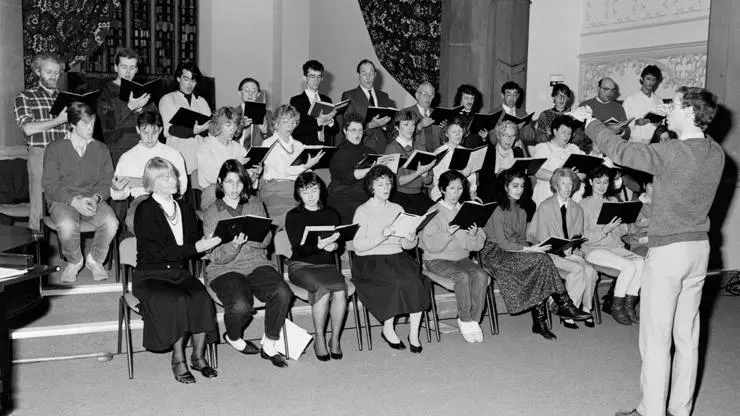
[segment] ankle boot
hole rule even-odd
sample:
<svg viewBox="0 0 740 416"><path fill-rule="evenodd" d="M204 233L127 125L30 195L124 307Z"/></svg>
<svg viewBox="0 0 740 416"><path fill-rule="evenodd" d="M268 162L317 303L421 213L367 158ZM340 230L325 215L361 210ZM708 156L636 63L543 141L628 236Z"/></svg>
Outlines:
<svg viewBox="0 0 740 416"><path fill-rule="evenodd" d="M639 319L635 307L639 297L631 295L626 295L624 304L626 312L628 315L632 323L639 323Z"/></svg>
<svg viewBox="0 0 740 416"><path fill-rule="evenodd" d="M542 335L545 339L552 340L556 339L556 336L549 329L546 322L546 300L534 307L531 311L533 324L532 325L532 332L538 334Z"/></svg>
<svg viewBox="0 0 740 416"><path fill-rule="evenodd" d="M623 325L631 325L632 322L625 308L625 297L621 297L613 296L612 311L611 316L619 323Z"/></svg>
<svg viewBox="0 0 740 416"><path fill-rule="evenodd" d="M575 307L575 306L570 298L567 293L556 293L552 294L553 299L558 307L558 315L562 318L566 319L581 320L585 320L591 317L591 315L582 311Z"/></svg>

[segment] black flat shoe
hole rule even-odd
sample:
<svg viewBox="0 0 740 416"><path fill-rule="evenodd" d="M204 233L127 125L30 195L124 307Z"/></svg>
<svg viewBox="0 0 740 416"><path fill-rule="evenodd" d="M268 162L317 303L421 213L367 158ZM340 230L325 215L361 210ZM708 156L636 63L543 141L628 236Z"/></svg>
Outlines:
<svg viewBox="0 0 740 416"><path fill-rule="evenodd" d="M589 318L583 321L583 322L586 327L590 328L594 328L595 326L595 324L593 318Z"/></svg>
<svg viewBox="0 0 740 416"><path fill-rule="evenodd" d="M235 348L234 349L245 355L254 355L259 353L259 348L253 343L247 340L244 340L246 344L244 348L240 350ZM233 347L233 346L227 337L227 333L223 333L223 338L225 342Z"/></svg>
<svg viewBox="0 0 740 416"><path fill-rule="evenodd" d="M279 368L283 368L288 366L287 360L281 353L277 353L272 356L266 354L263 349L260 349L260 357L271 362L275 366Z"/></svg>
<svg viewBox="0 0 740 416"><path fill-rule="evenodd" d="M333 345L330 341L329 346L329 354L331 359L336 360L342 360L343 356L343 353L335 353L331 351L333 349Z"/></svg>
<svg viewBox="0 0 740 416"><path fill-rule="evenodd" d="M397 350L405 350L406 346L400 341L397 343L393 343L388 340L385 335L381 332L381 338L388 344L390 348Z"/></svg>
<svg viewBox="0 0 740 416"><path fill-rule="evenodd" d="M316 353L316 358L320 361L324 362L329 361L332 357L329 355L331 354L322 355L318 355L320 354Z"/></svg>
<svg viewBox="0 0 740 416"><path fill-rule="evenodd" d="M190 367L193 370L198 371L206 378L214 378L218 376L218 374L216 370L208 364L208 363L204 358L198 359L191 359L192 363ZM205 366L196 366L195 363L205 363Z"/></svg>
<svg viewBox="0 0 740 416"><path fill-rule="evenodd" d="M423 347L421 345L417 346L413 345L410 340L410 338L407 338L407 339L409 343L409 348L411 353L419 354L420 353L423 351Z"/></svg>
<svg viewBox="0 0 740 416"><path fill-rule="evenodd" d="M578 325L577 324L568 322L563 319L561 319L561 324L565 327L569 329L579 329Z"/></svg>
<svg viewBox="0 0 740 416"><path fill-rule="evenodd" d="M170 363L174 374L174 379L180 383L187 384L191 384L196 382L196 380L192 373L187 369L187 361L181 361L174 363ZM175 373L176 368L181 365L185 368L185 372L179 374Z"/></svg>

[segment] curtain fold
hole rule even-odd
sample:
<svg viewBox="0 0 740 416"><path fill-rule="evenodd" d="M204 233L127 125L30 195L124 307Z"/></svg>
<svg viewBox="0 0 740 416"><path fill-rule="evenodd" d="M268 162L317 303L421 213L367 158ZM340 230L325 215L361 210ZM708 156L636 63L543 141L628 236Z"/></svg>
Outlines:
<svg viewBox="0 0 740 416"><path fill-rule="evenodd" d="M31 60L34 54L43 51L49 51L59 54L68 66L74 65L86 61L98 48L104 41L109 32L110 22L121 5L121 0L22 0L25 83L28 88L36 82L36 78L31 69Z"/></svg>
<svg viewBox="0 0 740 416"><path fill-rule="evenodd" d="M440 26L442 14L442 0L358 0L374 49L383 67L413 96L419 82L428 81L438 89L439 81L440 51Z"/></svg>

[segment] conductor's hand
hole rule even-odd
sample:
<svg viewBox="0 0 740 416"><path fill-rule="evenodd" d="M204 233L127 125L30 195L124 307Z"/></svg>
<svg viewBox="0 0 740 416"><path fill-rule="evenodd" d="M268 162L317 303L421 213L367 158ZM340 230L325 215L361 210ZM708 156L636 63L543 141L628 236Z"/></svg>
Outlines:
<svg viewBox="0 0 740 416"><path fill-rule="evenodd" d="M202 253L212 249L219 245L221 242L221 238L219 237L204 238L196 242L195 245L196 250L198 253Z"/></svg>

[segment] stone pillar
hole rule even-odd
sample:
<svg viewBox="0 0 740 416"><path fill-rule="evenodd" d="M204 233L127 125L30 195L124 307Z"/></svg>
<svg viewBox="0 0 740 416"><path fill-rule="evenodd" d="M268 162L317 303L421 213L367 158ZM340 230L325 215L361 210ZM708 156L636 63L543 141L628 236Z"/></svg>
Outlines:
<svg viewBox="0 0 740 416"><path fill-rule="evenodd" d="M740 53L740 3L736 0L712 0L710 14L706 81L706 88L718 96L720 107L716 118L708 130L709 134L723 146L726 152L726 162L719 190L710 214L711 225L710 236L712 250L710 254L710 268L740 269L740 237L737 232L740 227L740 182L738 172L740 161Z"/></svg>
<svg viewBox="0 0 740 416"><path fill-rule="evenodd" d="M23 61L23 41L21 0L0 0L0 62L4 63L0 67L0 156L8 151L8 147L26 145L22 134L15 121L13 113L15 95L23 89L23 78L24 74Z"/></svg>
<svg viewBox="0 0 740 416"><path fill-rule="evenodd" d="M500 86L508 80L514 81L526 89L526 77L528 44L530 0L451 0L443 2L443 7L441 28L440 91L443 106L452 105L456 89L460 84L467 83L475 85L483 94L484 110L501 107Z"/></svg>

